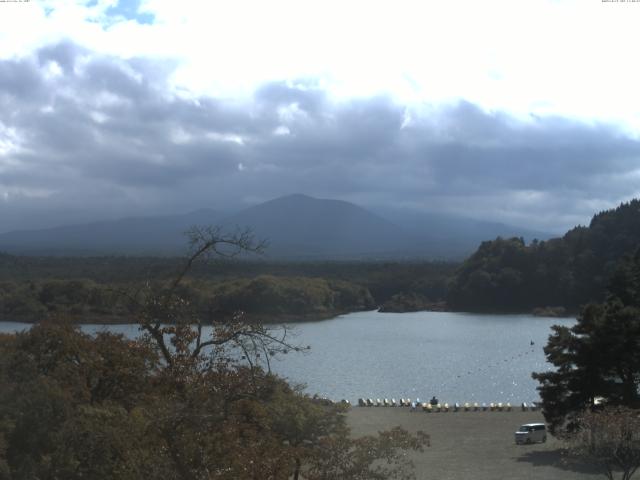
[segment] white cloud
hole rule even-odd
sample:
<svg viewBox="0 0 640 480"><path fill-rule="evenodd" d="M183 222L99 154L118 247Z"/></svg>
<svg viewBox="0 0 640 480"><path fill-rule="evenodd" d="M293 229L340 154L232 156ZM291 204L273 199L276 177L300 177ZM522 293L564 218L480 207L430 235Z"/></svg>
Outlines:
<svg viewBox="0 0 640 480"><path fill-rule="evenodd" d="M154 15L154 25L139 24L135 20L107 19L105 12L115 1L101 1L89 8L80 2L50 2L2 5L0 20L0 55L6 56L27 51L57 38L68 37L92 50L128 58L134 56L177 59L178 65L173 78L174 87L190 93L232 97L247 97L263 82L301 78L322 79L324 88L337 98L367 97L386 91L404 103L453 101L462 97L488 110L501 109L524 117L530 113L561 115L618 122L640 132L640 97L634 94L640 75L633 61L639 41L640 3L604 3L597 0L502 0L434 2L404 0L386 1L305 1L293 0L209 2L194 0L144 0L139 10Z"/></svg>

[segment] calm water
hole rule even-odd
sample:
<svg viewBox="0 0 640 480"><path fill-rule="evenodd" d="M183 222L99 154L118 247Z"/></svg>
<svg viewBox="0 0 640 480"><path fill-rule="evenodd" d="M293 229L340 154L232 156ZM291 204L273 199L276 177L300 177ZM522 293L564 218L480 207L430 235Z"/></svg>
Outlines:
<svg viewBox="0 0 640 480"><path fill-rule="evenodd" d="M576 320L543 318L526 315L485 315L443 312L394 313L358 312L319 322L286 324L295 330L295 343L312 346L310 352L284 355L272 363L272 369L294 382L307 383L307 390L336 400L346 398L354 402L360 397L384 398L417 397L426 401L434 394L443 402L521 402L538 400L537 383L531 379L531 372L547 370L543 349L553 324L572 325ZM117 325L113 326L83 325L83 330L91 333L104 328L133 337L139 333L136 325ZM24 323L0 322L0 331L7 332L29 328Z"/></svg>

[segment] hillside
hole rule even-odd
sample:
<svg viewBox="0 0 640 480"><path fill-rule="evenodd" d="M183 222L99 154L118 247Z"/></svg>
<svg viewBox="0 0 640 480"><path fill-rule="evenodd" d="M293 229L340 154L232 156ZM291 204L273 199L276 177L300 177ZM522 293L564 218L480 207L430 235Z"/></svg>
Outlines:
<svg viewBox="0 0 640 480"><path fill-rule="evenodd" d="M609 279L626 255L632 255L640 245L640 200L633 200L614 209L596 214L588 227L580 226L569 231L563 237L544 241L534 241L528 244L518 238L505 239L483 242L475 253L459 268L451 285L448 296L449 307L459 310L496 311L524 311L540 307L561 306L573 311L589 301L602 301L606 293L605 289Z"/></svg>

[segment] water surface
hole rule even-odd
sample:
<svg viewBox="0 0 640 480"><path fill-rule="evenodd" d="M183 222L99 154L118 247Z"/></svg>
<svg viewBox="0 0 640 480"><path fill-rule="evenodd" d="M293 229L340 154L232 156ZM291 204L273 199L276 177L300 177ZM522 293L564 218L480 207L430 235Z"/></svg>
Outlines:
<svg viewBox="0 0 640 480"><path fill-rule="evenodd" d="M355 403L358 397L427 399L434 395L444 402L531 402L539 398L531 372L550 369L544 358L543 349L553 324L572 325L576 320L538 317L527 315L489 315L443 312L381 313L373 311L353 313L318 322L290 323L286 326L294 330L296 344L312 346L310 352L285 354L272 362L272 369L295 383L306 383L308 393L316 393L336 400L346 398ZM82 329L90 334L104 328L133 338L139 333L136 325L83 325ZM0 330L5 332L22 330L30 325L12 322L0 322Z"/></svg>

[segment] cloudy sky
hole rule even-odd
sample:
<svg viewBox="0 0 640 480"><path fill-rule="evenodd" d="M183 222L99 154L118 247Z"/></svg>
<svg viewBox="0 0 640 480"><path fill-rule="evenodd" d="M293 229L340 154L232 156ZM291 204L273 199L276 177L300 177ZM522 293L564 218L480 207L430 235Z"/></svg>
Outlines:
<svg viewBox="0 0 640 480"><path fill-rule="evenodd" d="M636 64L640 42L640 2L591 0L380 1L288 0L252 1L126 0L14 2L0 1L0 232L102 218L184 212L205 207L228 211L294 192L352 201L367 207L391 206L451 213L557 232L587 221L593 213L640 195L640 67Z"/></svg>

